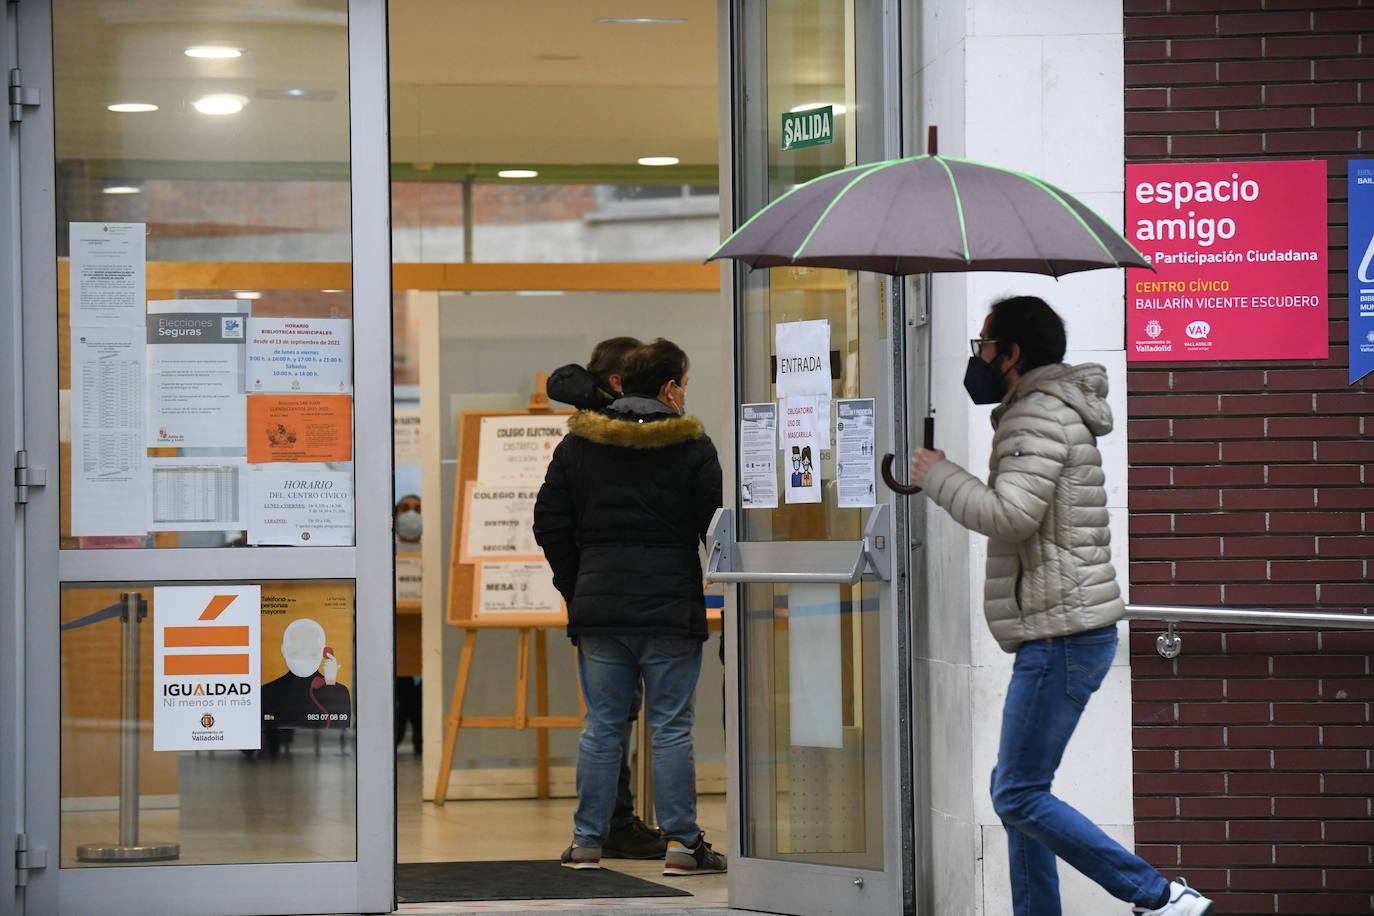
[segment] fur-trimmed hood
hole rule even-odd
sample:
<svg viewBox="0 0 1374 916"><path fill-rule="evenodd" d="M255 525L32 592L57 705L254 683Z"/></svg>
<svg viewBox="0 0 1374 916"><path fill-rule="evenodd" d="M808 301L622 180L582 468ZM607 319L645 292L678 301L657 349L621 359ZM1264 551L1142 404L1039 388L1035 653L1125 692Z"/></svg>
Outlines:
<svg viewBox="0 0 1374 916"><path fill-rule="evenodd" d="M650 399L625 397L618 400L608 409L609 413L585 410L577 413L567 422L570 434L598 444L645 450L664 448L704 438L704 426L696 418L679 416L670 412L666 406ZM657 411L649 405L657 405Z"/></svg>

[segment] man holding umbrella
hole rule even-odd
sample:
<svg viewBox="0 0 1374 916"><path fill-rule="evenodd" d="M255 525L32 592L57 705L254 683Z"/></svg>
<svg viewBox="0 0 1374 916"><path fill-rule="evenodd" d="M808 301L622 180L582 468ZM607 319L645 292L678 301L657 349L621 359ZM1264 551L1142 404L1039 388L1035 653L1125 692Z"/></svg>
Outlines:
<svg viewBox="0 0 1374 916"><path fill-rule="evenodd" d="M1054 773L1091 694L1101 685L1117 651L1116 623L1125 612L1111 561L1104 477L1096 439L1112 430L1105 369L1098 364L1064 365L1066 344L1063 321L1041 298L1022 296L995 302L973 346L964 385L976 404L995 404L990 474L986 484L936 450L920 448L910 460L911 481L961 525L988 536L984 610L992 634L1016 659L1005 705L997 763L990 780L993 804L1007 831L1014 911L1019 916L1057 916L1061 913L1056 855L1118 898L1132 903L1138 916L1202 916L1214 906L1180 878L1172 883L1050 791Z"/></svg>

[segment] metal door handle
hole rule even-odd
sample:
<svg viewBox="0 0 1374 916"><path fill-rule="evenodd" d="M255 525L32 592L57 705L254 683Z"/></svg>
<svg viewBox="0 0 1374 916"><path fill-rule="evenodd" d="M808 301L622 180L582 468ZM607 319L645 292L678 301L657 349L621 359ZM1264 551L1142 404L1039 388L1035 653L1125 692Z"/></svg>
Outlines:
<svg viewBox="0 0 1374 916"><path fill-rule="evenodd" d="M736 541L733 511L726 508L718 509L708 531L709 554L706 575L706 582L741 583L813 583L856 584L869 569L882 580L890 580L891 566L887 530L887 504L875 506L866 522L863 540L853 542L802 541L794 542L741 542ZM836 548L847 545L854 551L853 561L846 567L817 568L832 556ZM764 568L746 569L746 565L757 565Z"/></svg>

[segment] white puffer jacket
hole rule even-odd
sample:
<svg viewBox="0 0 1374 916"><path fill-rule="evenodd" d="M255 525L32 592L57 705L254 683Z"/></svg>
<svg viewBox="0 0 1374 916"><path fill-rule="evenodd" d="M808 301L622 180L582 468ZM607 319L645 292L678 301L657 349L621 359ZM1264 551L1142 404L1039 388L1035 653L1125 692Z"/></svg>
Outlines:
<svg viewBox="0 0 1374 916"><path fill-rule="evenodd" d="M987 485L950 460L936 462L925 478L923 492L962 525L989 537L984 610L991 631L1003 649L1014 653L1023 642L1086 631L1114 623L1125 614L1111 559L1102 462L1095 440L1112 429L1106 372L1099 364L1068 365L1061 363L1039 367L1021 376L992 414L994 437Z"/></svg>

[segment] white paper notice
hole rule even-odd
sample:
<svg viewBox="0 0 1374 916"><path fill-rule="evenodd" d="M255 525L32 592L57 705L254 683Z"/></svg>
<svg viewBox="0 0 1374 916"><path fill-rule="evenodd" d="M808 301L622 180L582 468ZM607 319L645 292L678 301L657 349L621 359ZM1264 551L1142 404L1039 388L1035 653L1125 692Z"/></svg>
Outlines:
<svg viewBox="0 0 1374 916"><path fill-rule="evenodd" d="M479 484L494 485L519 484L541 486L554 450L566 433L567 415L532 416L518 415L514 416L482 417L480 426L477 475L476 480Z"/></svg>
<svg viewBox="0 0 1374 916"><path fill-rule="evenodd" d="M153 720L153 751L259 748L261 731L260 676L260 639L261 591L258 585L155 587L152 614L154 627Z"/></svg>
<svg viewBox="0 0 1374 916"><path fill-rule="evenodd" d="M69 226L70 323L75 326L142 326L144 322L146 279L146 223L116 223L72 222Z"/></svg>
<svg viewBox="0 0 1374 916"><path fill-rule="evenodd" d="M396 556L395 574L396 580L396 599L398 603L402 602L416 604L420 603L423 597L422 578L422 555L417 553L402 553L398 552Z"/></svg>
<svg viewBox="0 0 1374 916"><path fill-rule="evenodd" d="M486 559L523 557L542 558L543 554L533 536L533 510L539 487L533 486L486 486L468 482L466 487L465 524L460 547L460 562L471 563Z"/></svg>
<svg viewBox="0 0 1374 916"><path fill-rule="evenodd" d="M487 562L480 563L478 579L479 596L476 605L476 614L556 614L562 611L561 597L553 584L552 573L547 564L540 562Z"/></svg>
<svg viewBox="0 0 1374 916"><path fill-rule="evenodd" d="M148 447L181 447L246 448L246 403L244 391L244 349L246 316L237 300L157 300L148 303L147 330L148 414Z"/></svg>
<svg viewBox="0 0 1374 916"><path fill-rule="evenodd" d="M279 470L277 465L257 466L249 478L251 483L248 543L254 545L351 546L353 542L353 478L351 473L299 469Z"/></svg>
<svg viewBox="0 0 1374 916"><path fill-rule="evenodd" d="M147 459L149 477L147 526L149 531L237 531L247 529L247 464L244 458L204 458L162 457Z"/></svg>
<svg viewBox="0 0 1374 916"><path fill-rule="evenodd" d="M812 395L828 397L831 393L830 332L828 319L781 323L775 325L775 350L777 359L776 392L779 399Z"/></svg>
<svg viewBox="0 0 1374 916"><path fill-rule="evenodd" d="M788 591L788 623L790 744L796 746L839 748L843 745L841 640L840 586L829 584L793 584Z"/></svg>
<svg viewBox="0 0 1374 916"><path fill-rule="evenodd" d="M741 404L739 472L742 508L776 508L778 504L776 455L777 404L773 403Z"/></svg>
<svg viewBox="0 0 1374 916"><path fill-rule="evenodd" d="M291 393L348 393L352 391L351 332L352 323L349 319L293 318L264 318L255 316L248 319L247 366L249 391L258 392Z"/></svg>
<svg viewBox="0 0 1374 916"><path fill-rule="evenodd" d="M803 429L810 429L815 438L819 440L822 449L828 449L831 443L830 430L830 420L831 402L828 396L800 396L780 401L783 419L779 428L778 447L785 451L789 448L788 433Z"/></svg>
<svg viewBox="0 0 1374 916"><path fill-rule="evenodd" d="M874 467L876 407L874 399L842 399L836 401L836 419L835 434L837 451L836 460L837 505L841 507L870 507L875 505L875 474Z"/></svg>
<svg viewBox="0 0 1374 916"><path fill-rule="evenodd" d="M399 465L415 465L421 463L421 414L419 408L394 408L394 464Z"/></svg>
<svg viewBox="0 0 1374 916"><path fill-rule="evenodd" d="M784 495L786 503L816 503L822 501L819 467L820 452L824 441L817 433L819 402L823 400L828 409L828 398L800 397L780 401L781 422L780 435L783 446L783 469L785 481Z"/></svg>
<svg viewBox="0 0 1374 916"><path fill-rule="evenodd" d="M122 327L71 327L71 532L72 536L145 535L145 526L144 361L144 329L141 325Z"/></svg>

